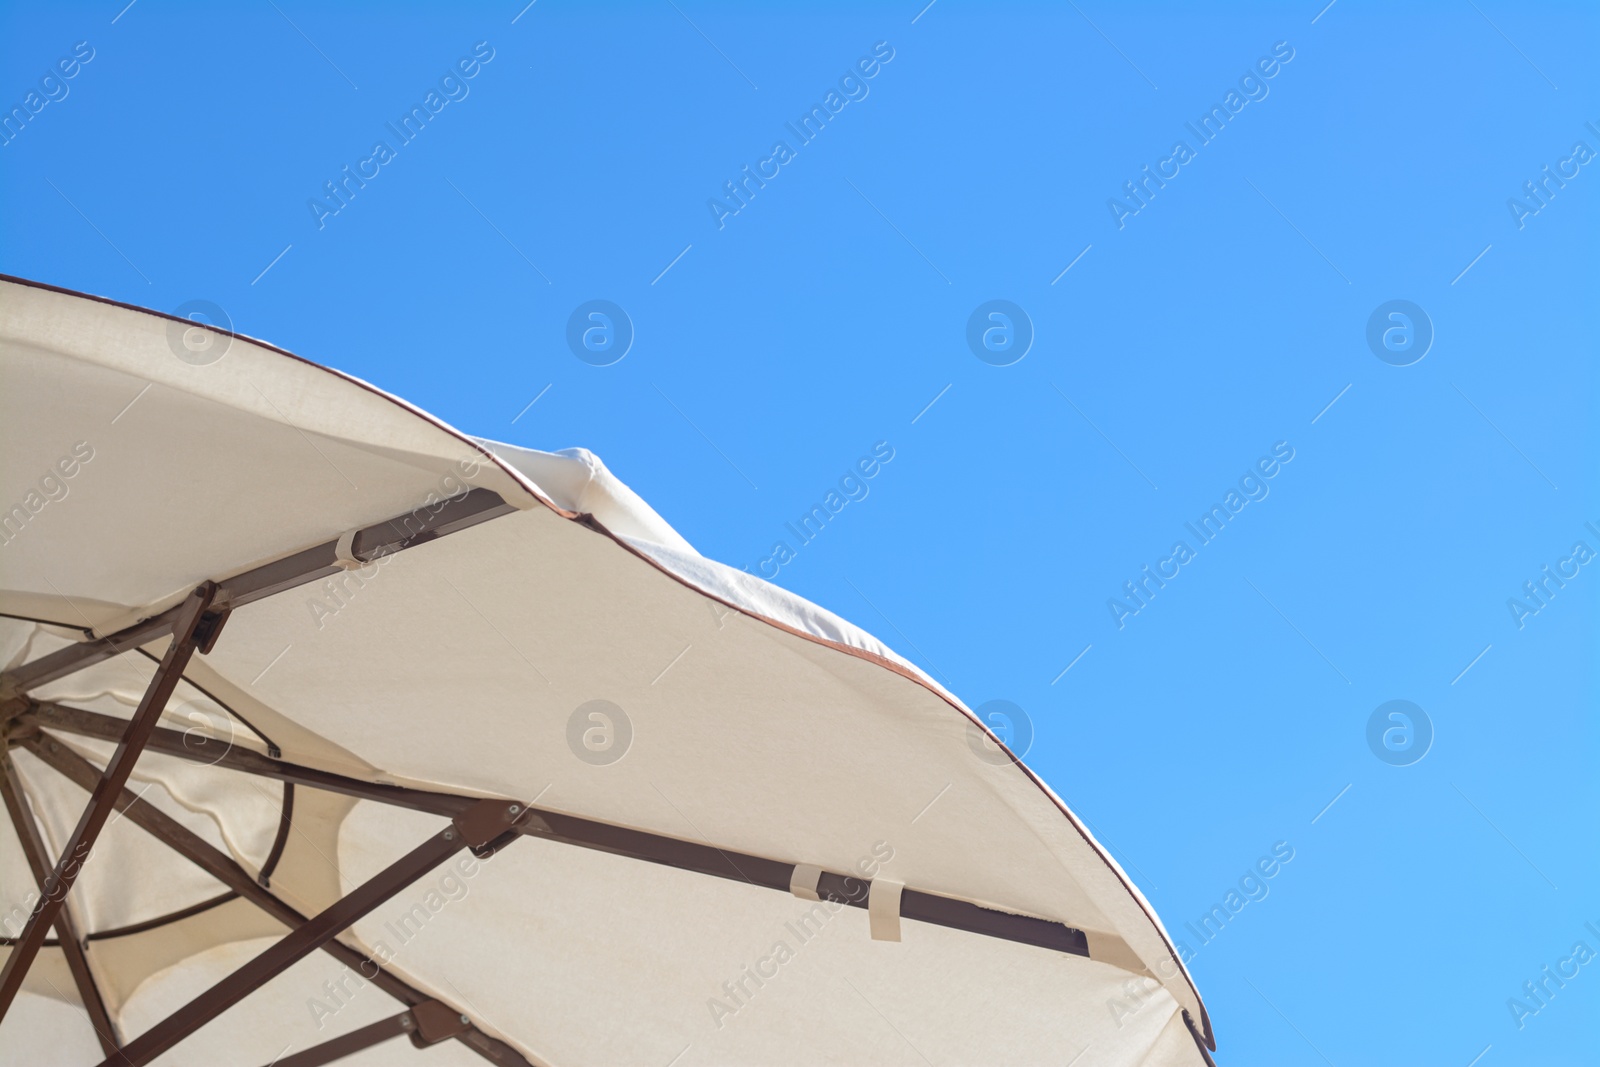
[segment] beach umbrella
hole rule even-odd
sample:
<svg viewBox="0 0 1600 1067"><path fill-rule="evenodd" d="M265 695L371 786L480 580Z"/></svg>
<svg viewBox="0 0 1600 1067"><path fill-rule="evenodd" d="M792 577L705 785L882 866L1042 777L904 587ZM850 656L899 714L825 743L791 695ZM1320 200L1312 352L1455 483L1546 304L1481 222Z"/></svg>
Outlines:
<svg viewBox="0 0 1600 1067"><path fill-rule="evenodd" d="M868 633L781 588L702 556L588 451L544 453L472 438L373 386L219 327L220 308L188 304L169 316L13 278L0 284L0 725L5 819L0 820L0 1062L7 1064L651 1064L1203 1064L1214 1039L1202 1002L1151 906L1080 820L959 699Z"/></svg>

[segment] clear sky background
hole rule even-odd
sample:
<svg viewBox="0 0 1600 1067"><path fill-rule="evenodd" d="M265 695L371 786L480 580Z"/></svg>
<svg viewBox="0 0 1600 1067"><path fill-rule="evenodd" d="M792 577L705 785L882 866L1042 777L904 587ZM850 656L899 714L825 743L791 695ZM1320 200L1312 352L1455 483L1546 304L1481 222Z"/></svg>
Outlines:
<svg viewBox="0 0 1600 1067"><path fill-rule="evenodd" d="M1596 466L1596 225L1600 154L1597 9L1582 3L1147 4L922 2L745 7L717 2L349 5L331 14L301 1L7 4L0 105L54 95L0 150L0 270L169 312L197 299L220 306L233 328L376 383L467 431L535 448L590 447L708 556L759 571L780 539L798 549L775 580L875 632L974 705L1013 701L1029 762L1094 827L1187 947L1227 1065L1595 1064L1600 958L1540 1005L1523 992L1584 942L1598 954L1596 627L1600 546ZM621 361L581 360L567 342L569 317L591 299L621 307L635 336ZM809 545L786 530L881 440L895 456ZM1206 945L1186 930L1280 841L1294 858ZM1291 451L1209 544L1187 529L1277 448ZM968 345L968 319L989 300L1009 300L1028 351ZM408 144L388 128L433 90L449 101ZM847 102L808 144L787 128L834 90ZM1148 600L1108 606L1148 566L1177 572ZM373 175L344 202L307 206L345 166ZM1208 144L1188 129L1232 90L1240 107ZM742 206L723 191L745 166L773 175ZM493 56L463 83L440 81L480 41ZM1141 204L1122 192L1147 167L1170 174ZM93 54L62 82L39 83L81 41ZM1523 590L1547 567L1570 575L1535 602ZM839 82L878 47L872 78Z"/></svg>

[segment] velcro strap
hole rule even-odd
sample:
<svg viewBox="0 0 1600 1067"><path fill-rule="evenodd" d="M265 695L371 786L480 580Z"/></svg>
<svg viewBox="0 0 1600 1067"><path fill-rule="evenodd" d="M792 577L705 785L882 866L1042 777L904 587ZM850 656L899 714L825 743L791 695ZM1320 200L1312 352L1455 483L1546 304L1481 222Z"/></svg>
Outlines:
<svg viewBox="0 0 1600 1067"><path fill-rule="evenodd" d="M338 540L335 549L335 560L337 565L347 570L359 568L366 565L354 555L353 543L357 530L351 529L342 534Z"/></svg>
<svg viewBox="0 0 1600 1067"><path fill-rule="evenodd" d="M871 880L868 902L870 932L872 940L900 942L901 938L900 921L900 906L903 883L882 878Z"/></svg>
<svg viewBox="0 0 1600 1067"><path fill-rule="evenodd" d="M815 901L821 900L818 890L821 870L818 866L806 864L798 864L793 869L790 882L790 892L798 898Z"/></svg>

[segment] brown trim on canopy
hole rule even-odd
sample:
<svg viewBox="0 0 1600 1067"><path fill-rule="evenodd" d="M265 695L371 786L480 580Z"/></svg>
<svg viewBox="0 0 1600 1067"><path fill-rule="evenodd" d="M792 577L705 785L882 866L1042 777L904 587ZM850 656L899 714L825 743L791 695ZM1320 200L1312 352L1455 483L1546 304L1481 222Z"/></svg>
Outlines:
<svg viewBox="0 0 1600 1067"><path fill-rule="evenodd" d="M558 506L532 486L532 482L478 442L419 408L367 382L257 338L223 329L203 322L100 296L0 272L0 283L9 283L93 302L183 325L187 329L196 328L245 343L322 372L364 392L371 393L454 438L522 487L532 499L562 517L572 519L578 514Z"/></svg>
<svg viewBox="0 0 1600 1067"><path fill-rule="evenodd" d="M527 811L518 822L516 832L788 892L793 864L590 820L554 811ZM212 751L226 743L153 726L145 745L166 754L281 780L287 789L298 784L458 818L477 798L369 783L226 745L219 756ZM901 896L902 917L1088 957L1087 935L1060 922L993 910L971 902L907 888ZM13 692L60 677L121 652L136 638L146 642L163 635L170 611L107 638L66 647L0 677ZM328 542L223 582L217 596L232 594L228 609L336 572L336 542ZM24 701L26 709L18 725L42 726L120 742L128 725L124 720L52 702ZM440 522L422 531L428 540L512 510L496 493L475 489L443 503L458 506ZM823 899L862 908L868 906L865 881L825 871L817 887ZM354 539L355 554L366 562L422 541L416 534L385 542L383 526L364 528ZM877 662L912 680L927 683L903 665L762 619L788 632ZM585 515L586 523L670 575L665 569ZM161 1039L175 1043L186 1034L174 1016ZM386 523L390 532L406 531L410 514ZM280 825L280 839L287 829L287 820Z"/></svg>
<svg viewBox="0 0 1600 1067"><path fill-rule="evenodd" d="M575 521L608 538L626 551L685 587L730 610L796 637L875 664L928 690L952 707L1010 759L1011 763L1036 786L1067 820L1085 844L1098 856L1149 921L1152 929L1167 948L1170 959L1194 996L1200 1011L1200 1030L1206 1047L1214 1051L1216 1044L1208 1013L1192 978L1159 920L1113 860L1053 791L1000 739L988 725L916 669L873 652L804 631L734 603L693 583L609 529L593 515L585 513L574 516ZM1151 961L1142 961L1153 971Z"/></svg>
<svg viewBox="0 0 1600 1067"><path fill-rule="evenodd" d="M1198 1005L1200 1014L1198 1039L1209 1049L1217 1046L1208 1014L1194 982L1154 913L1104 849L1093 838L1059 798L982 722L918 671L887 657L807 632L728 601L694 584L609 530L599 520L557 506L536 489L532 482L483 446L426 413L373 386L257 339L110 299L0 273L0 281L88 300L229 336L319 370L339 380L380 397L440 430L481 456L525 490L528 496L562 517L582 523L687 588L738 613L802 639L881 666L933 692L987 735L1025 776L1046 796L1117 880L1149 922ZM0 673L0 697L16 696L35 686L126 650L106 647L106 638L73 646L9 672ZM167 634L172 628L170 610L111 636L127 645L143 644ZM224 597L228 607L239 606L302 582L292 581L285 584L254 590L251 594ZM460 528L515 509L490 489L475 489L448 502L455 503L481 493L493 497L502 506L491 514L453 528ZM65 653L71 665L48 677L20 672L46 668L46 662ZM248 573L288 564L312 553L323 553L336 543L330 542ZM365 554L360 537L356 539L357 555L367 562L383 553ZM309 582L335 572L331 567L302 579ZM1185 1010L1186 1024L1195 1032L1194 1022ZM63 664L53 663L47 669L57 670Z"/></svg>

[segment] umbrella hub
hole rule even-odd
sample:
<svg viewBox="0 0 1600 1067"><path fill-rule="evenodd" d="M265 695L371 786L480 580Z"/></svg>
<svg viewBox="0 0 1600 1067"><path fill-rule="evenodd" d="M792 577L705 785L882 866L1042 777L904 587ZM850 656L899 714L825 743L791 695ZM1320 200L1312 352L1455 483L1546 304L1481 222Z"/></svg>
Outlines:
<svg viewBox="0 0 1600 1067"><path fill-rule="evenodd" d="M21 718L36 709L33 702L24 698L9 698L0 701L0 740L3 740L5 748L9 748L39 734L39 730L35 721Z"/></svg>

